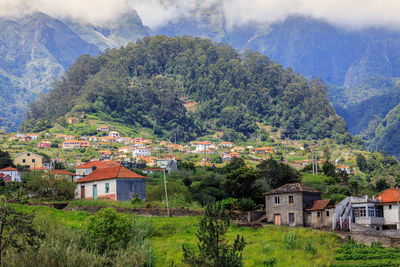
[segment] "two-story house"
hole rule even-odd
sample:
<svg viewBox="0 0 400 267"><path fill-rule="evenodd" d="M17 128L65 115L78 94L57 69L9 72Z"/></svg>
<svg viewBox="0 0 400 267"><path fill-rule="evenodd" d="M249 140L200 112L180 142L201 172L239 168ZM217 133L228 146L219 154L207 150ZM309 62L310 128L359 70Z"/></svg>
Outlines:
<svg viewBox="0 0 400 267"><path fill-rule="evenodd" d="M265 193L265 197L266 205L265 203L266 211L267 221L276 225L303 226L305 225L305 209L310 206L312 206L313 201L321 199L321 192L299 183L290 183L282 186L269 192Z"/></svg>

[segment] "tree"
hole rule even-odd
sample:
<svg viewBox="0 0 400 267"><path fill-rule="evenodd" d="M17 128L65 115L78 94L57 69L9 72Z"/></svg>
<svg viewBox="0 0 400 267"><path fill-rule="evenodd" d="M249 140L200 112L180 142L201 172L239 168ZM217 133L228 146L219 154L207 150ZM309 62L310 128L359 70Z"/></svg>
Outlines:
<svg viewBox="0 0 400 267"><path fill-rule="evenodd" d="M227 174L225 182L223 183L223 187L225 191L225 195L229 197L238 198L236 199L247 198L257 199L262 196L261 187L260 185L256 184L256 180L260 178L260 174L259 170L249 169L246 167L242 167L234 171L228 174Z"/></svg>
<svg viewBox="0 0 400 267"><path fill-rule="evenodd" d="M276 188L283 185L287 183L292 183L300 181L300 174L294 169L290 166L286 164L277 161L273 159L269 159L264 161L257 165L257 167L261 172L261 177L264 178L266 184L272 188Z"/></svg>
<svg viewBox="0 0 400 267"><path fill-rule="evenodd" d="M364 172L368 170L368 167L367 162L365 158L362 154L358 154L356 158L356 162L358 167L359 167L360 171Z"/></svg>
<svg viewBox="0 0 400 267"><path fill-rule="evenodd" d="M95 251L100 254L104 254L105 252L110 251L121 249L125 249L130 241L132 237L133 228L133 224L127 215L118 212L111 208L107 208L101 210L94 215L90 217L86 229L87 237L89 246Z"/></svg>
<svg viewBox="0 0 400 267"><path fill-rule="evenodd" d="M30 193L34 194L36 198L40 198L44 199L61 201L70 200L74 198L75 194L76 184L66 179L61 178L57 178L52 175L34 175L26 184L25 189Z"/></svg>
<svg viewBox="0 0 400 267"><path fill-rule="evenodd" d="M325 162L322 166L322 170L326 176L335 177L336 177L336 169L335 165L334 165L330 162L326 161L328 162Z"/></svg>
<svg viewBox="0 0 400 267"><path fill-rule="evenodd" d="M199 229L196 235L199 241L198 244L199 251L197 253L183 245L183 251L184 257L183 262L192 266L229 267L237 267L242 266L242 252L245 246L244 238L238 235L232 246L228 244L224 236L230 225L230 219L223 206L219 201L217 204L208 205L205 210L205 216L201 219Z"/></svg>
<svg viewBox="0 0 400 267"><path fill-rule="evenodd" d="M7 152L0 150L0 169L2 169L10 166L14 166L13 162L8 152Z"/></svg>
<svg viewBox="0 0 400 267"><path fill-rule="evenodd" d="M27 214L20 212L16 211L5 203L0 207L0 263L4 263L8 260L4 258L4 254L5 250L11 247L19 251L23 251L29 246L35 249L40 246L39 240L44 238L45 236L42 232L35 229L33 223L34 218L33 214Z"/></svg>
<svg viewBox="0 0 400 267"><path fill-rule="evenodd" d="M222 158L219 154L215 153L217 154L211 154L210 157L211 162L217 164L222 163Z"/></svg>
<svg viewBox="0 0 400 267"><path fill-rule="evenodd" d="M323 149L323 159L324 157L326 161L329 161L331 156L331 152L329 147L327 146L326 145Z"/></svg>

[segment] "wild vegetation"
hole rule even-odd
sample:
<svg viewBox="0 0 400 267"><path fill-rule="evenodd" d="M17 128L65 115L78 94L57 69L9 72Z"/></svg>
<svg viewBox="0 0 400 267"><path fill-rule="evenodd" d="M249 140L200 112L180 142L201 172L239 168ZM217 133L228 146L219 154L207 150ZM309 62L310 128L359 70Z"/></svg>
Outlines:
<svg viewBox="0 0 400 267"><path fill-rule="evenodd" d="M226 140L238 140L247 138L259 131L256 121L283 128L282 136L294 139L334 137L339 134L345 134L345 122L336 115L327 98L325 85L317 80L309 81L289 69L284 69L266 57L254 52L247 51L242 54L228 46L200 38L155 36L145 38L124 48L110 50L96 58L84 55L78 59L50 93L31 105L25 122L21 129L25 131L38 131L52 126L57 122L62 123L63 116L69 112L82 112L96 114L105 119L124 122L134 127L151 128L159 137L168 134L180 140L187 140L204 135L210 130L222 129ZM192 112L187 111L182 103L185 98L196 102L196 110Z"/></svg>

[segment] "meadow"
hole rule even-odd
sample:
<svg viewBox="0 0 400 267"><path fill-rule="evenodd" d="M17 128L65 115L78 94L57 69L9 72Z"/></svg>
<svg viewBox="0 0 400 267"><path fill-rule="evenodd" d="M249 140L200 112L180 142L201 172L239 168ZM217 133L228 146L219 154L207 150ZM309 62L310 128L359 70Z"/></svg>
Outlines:
<svg viewBox="0 0 400 267"><path fill-rule="evenodd" d="M328 266L334 262L334 250L339 247L339 239L335 234L306 228L299 228L279 227L271 225L258 229L246 228L241 228L233 224L228 232L226 237L228 242L232 242L237 235L242 235L247 243L243 253L243 258L244 266ZM156 266L184 266L182 263L182 245L190 247L197 247L197 241L196 234L200 217L140 217L139 219L149 222L152 227L151 234L149 240L155 256ZM24 212L35 212L36 222L45 221L49 224L61 225L74 229L79 229L85 224L87 219L90 214L85 212L57 210L53 208L38 206L27 206L14 204L13 206L16 210ZM129 215L137 219L138 217L134 215Z"/></svg>

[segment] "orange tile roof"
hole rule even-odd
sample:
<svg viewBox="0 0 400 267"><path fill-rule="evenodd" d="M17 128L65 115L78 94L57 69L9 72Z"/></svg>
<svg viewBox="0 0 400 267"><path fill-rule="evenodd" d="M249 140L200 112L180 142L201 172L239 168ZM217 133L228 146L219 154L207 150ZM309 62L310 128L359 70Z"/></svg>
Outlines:
<svg viewBox="0 0 400 267"><path fill-rule="evenodd" d="M76 167L76 169L84 169L91 168L95 166L97 169L110 167L112 166L116 166L120 165L119 163L111 161L89 161L91 162L87 162L84 164Z"/></svg>
<svg viewBox="0 0 400 267"><path fill-rule="evenodd" d="M51 171L50 170L49 174L56 175L67 175L74 176L77 174L73 173L63 170L58 170L56 169Z"/></svg>
<svg viewBox="0 0 400 267"><path fill-rule="evenodd" d="M383 203L397 203L397 190L394 188L391 188L387 189L376 197L376 199L380 199L382 202Z"/></svg>
<svg viewBox="0 0 400 267"><path fill-rule="evenodd" d="M4 168L0 170L1 171L19 171L19 170L10 166L5 168Z"/></svg>
<svg viewBox="0 0 400 267"><path fill-rule="evenodd" d="M305 210L308 211L316 211L323 210L330 206L333 206L334 204L332 200L331 199L328 199L324 200L317 200L313 201L311 208Z"/></svg>
<svg viewBox="0 0 400 267"><path fill-rule="evenodd" d="M140 175L122 166L115 166L107 168L97 169L88 175L83 178L80 179L76 182L81 183L95 181L114 179L118 178L123 179L143 179L147 178L147 177Z"/></svg>

